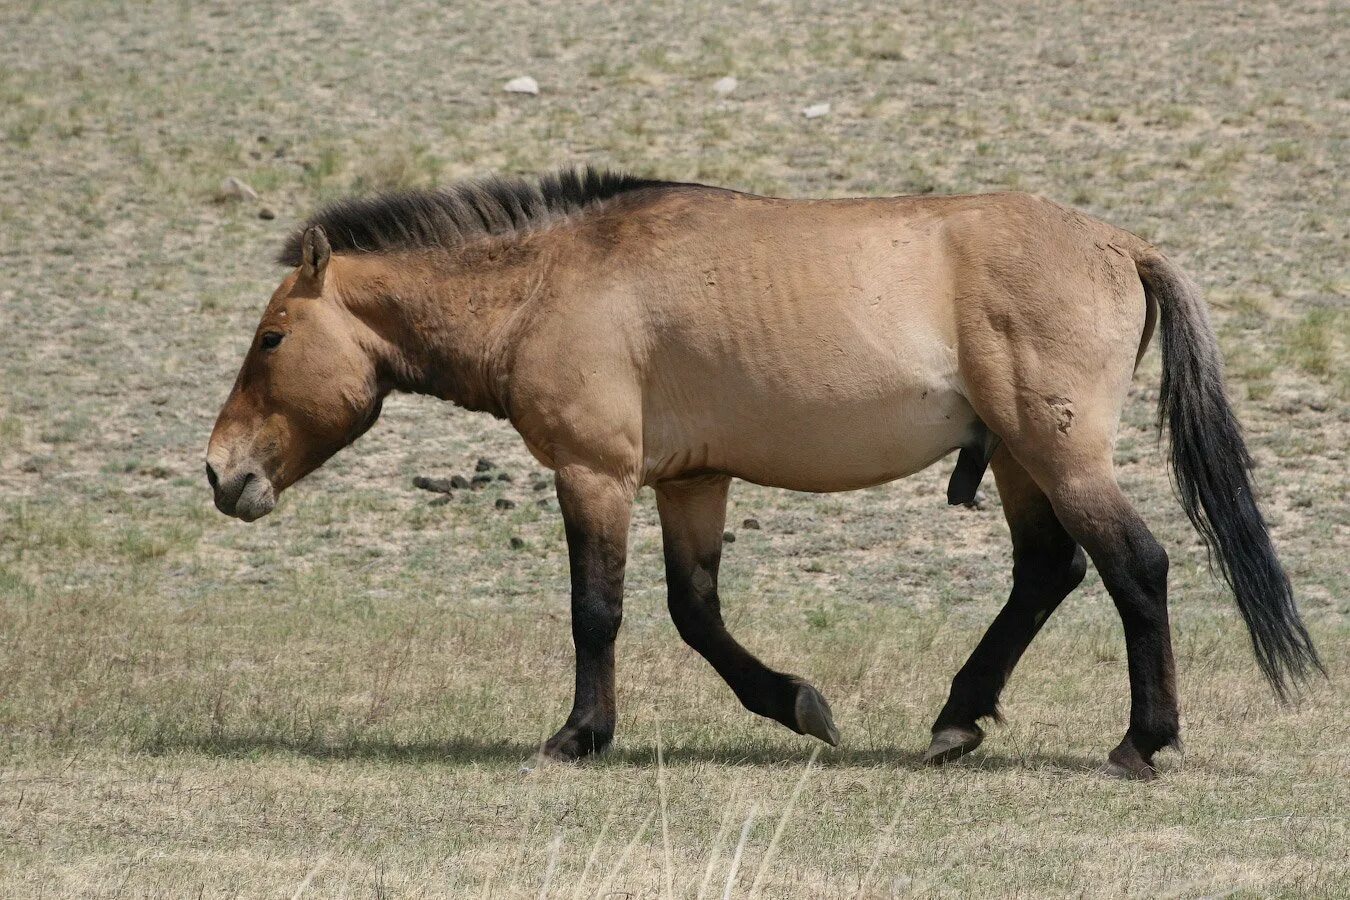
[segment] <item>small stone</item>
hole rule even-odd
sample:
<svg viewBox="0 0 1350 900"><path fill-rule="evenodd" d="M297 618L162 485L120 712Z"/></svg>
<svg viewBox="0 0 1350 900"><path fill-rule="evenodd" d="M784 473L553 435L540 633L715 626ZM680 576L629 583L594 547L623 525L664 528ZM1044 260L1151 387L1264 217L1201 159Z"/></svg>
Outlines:
<svg viewBox="0 0 1350 900"><path fill-rule="evenodd" d="M547 489L552 485L549 481L540 479L534 482L531 487L535 491L542 491Z"/></svg>
<svg viewBox="0 0 1350 900"><path fill-rule="evenodd" d="M495 468L495 463L491 460L485 457L482 457L477 460L475 467L475 472L484 472L489 471Z"/></svg>
<svg viewBox="0 0 1350 900"><path fill-rule="evenodd" d="M515 501L507 498L498 498L495 502L495 508L499 510L507 510L514 509L517 505Z"/></svg>
<svg viewBox="0 0 1350 900"><path fill-rule="evenodd" d="M464 475L453 475L450 480L450 486L455 489L463 489L471 487L471 482Z"/></svg>
<svg viewBox="0 0 1350 900"><path fill-rule="evenodd" d="M734 543L736 540L736 536L734 532L728 531L724 531L722 538L723 543Z"/></svg>
<svg viewBox="0 0 1350 900"><path fill-rule="evenodd" d="M514 481L513 476L507 472L501 472L496 476L496 480L500 482L507 482L509 483Z"/></svg>
<svg viewBox="0 0 1350 900"><path fill-rule="evenodd" d="M472 479L470 483L470 487L475 490L479 490L487 486L493 480L491 475L483 474L476 474Z"/></svg>
<svg viewBox="0 0 1350 900"><path fill-rule="evenodd" d="M514 550L520 550L526 548L526 542L520 537L514 536L510 538L510 547Z"/></svg>
<svg viewBox="0 0 1350 900"><path fill-rule="evenodd" d="M742 528L749 530L761 530L761 523L755 518L746 518L742 524Z"/></svg>
<svg viewBox="0 0 1350 900"><path fill-rule="evenodd" d="M720 96L726 96L735 91L738 86L738 79L733 76L726 76L717 80L712 87L713 91Z"/></svg>
<svg viewBox="0 0 1350 900"><path fill-rule="evenodd" d="M258 211L258 219L270 221L275 219L277 214L271 207L263 206Z"/></svg>
<svg viewBox="0 0 1350 900"><path fill-rule="evenodd" d="M541 508L550 508L552 504L551 498L541 498L536 501L536 505Z"/></svg>
<svg viewBox="0 0 1350 900"><path fill-rule="evenodd" d="M259 195L253 188L241 179L235 176L227 176L221 183L217 195L221 201L258 200Z"/></svg>
<svg viewBox="0 0 1350 900"><path fill-rule="evenodd" d="M512 79L506 82L503 89L507 92L534 95L539 94L539 86L537 81L533 77L527 76L521 76Z"/></svg>
<svg viewBox="0 0 1350 900"><path fill-rule="evenodd" d="M1080 51L1077 47L1063 46L1043 47L1038 54L1039 59L1043 62L1058 68L1071 68L1081 61Z"/></svg>
<svg viewBox="0 0 1350 900"><path fill-rule="evenodd" d="M832 105L828 102L823 102L806 107L802 109L802 115L808 119L813 119L822 117L830 113Z"/></svg>
<svg viewBox="0 0 1350 900"><path fill-rule="evenodd" d="M431 478L423 476L418 476L413 479L414 487L425 490L440 493L450 493L454 486L451 480L440 478Z"/></svg>

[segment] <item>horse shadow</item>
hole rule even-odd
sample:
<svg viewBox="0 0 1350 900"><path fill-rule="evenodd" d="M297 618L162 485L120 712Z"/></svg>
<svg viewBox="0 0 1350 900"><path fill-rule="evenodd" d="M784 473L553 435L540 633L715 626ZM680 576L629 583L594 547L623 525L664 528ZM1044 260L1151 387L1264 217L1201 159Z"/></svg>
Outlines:
<svg viewBox="0 0 1350 900"><path fill-rule="evenodd" d="M339 741L305 740L265 734L213 734L181 735L144 745L141 750L152 755L185 752L220 758L239 759L292 755L320 761L459 766L512 766L530 770L541 764L539 745L513 740L494 740L460 736L445 739L409 742L380 738ZM810 749L763 743L731 742L663 747L660 756L665 765L712 764L726 767L803 766L812 759ZM1100 771L1102 761L1081 755L1044 753L1008 754L981 750L944 768L988 772L1013 771L1054 771L1068 774ZM821 748L813 764L825 768L888 768L911 771L931 770L920 750L880 748ZM660 764L656 745L618 745L573 765L579 769L615 767L656 767Z"/></svg>

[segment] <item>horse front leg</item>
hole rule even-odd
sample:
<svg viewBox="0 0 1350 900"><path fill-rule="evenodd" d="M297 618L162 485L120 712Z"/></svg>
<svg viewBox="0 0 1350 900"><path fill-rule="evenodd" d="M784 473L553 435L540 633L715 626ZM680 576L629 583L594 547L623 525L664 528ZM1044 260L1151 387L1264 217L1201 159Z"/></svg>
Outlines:
<svg viewBox="0 0 1350 900"><path fill-rule="evenodd" d="M633 490L622 480L582 467L564 467L557 472L556 485L568 543L571 583L572 631L576 654L575 696L573 708L565 724L543 747L544 754L554 759L571 760L604 750L613 738L616 719L614 646L622 618L623 585Z"/></svg>
<svg viewBox="0 0 1350 900"><path fill-rule="evenodd" d="M809 734L835 746L840 738L828 704L818 690L801 678L769 669L729 634L721 616L717 583L729 480L727 476L713 476L663 483L656 489L658 510L662 524L669 610L681 637L713 666L748 710L779 722L797 733Z"/></svg>

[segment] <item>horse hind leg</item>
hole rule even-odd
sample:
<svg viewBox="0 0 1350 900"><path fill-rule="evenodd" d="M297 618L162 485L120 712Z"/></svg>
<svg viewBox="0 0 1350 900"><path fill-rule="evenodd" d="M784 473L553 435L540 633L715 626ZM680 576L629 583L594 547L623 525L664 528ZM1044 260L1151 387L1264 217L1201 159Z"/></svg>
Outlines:
<svg viewBox="0 0 1350 900"><path fill-rule="evenodd" d="M1148 780L1154 776L1153 756L1159 749L1179 746L1179 714L1167 600L1168 555L1120 490L1109 470L1103 468L1068 478L1051 488L1052 503L1067 529L1082 543L1096 566L1122 620L1126 643L1131 702L1129 725L1123 740L1109 754L1107 770L1111 775Z"/></svg>
<svg viewBox="0 0 1350 900"><path fill-rule="evenodd" d="M949 698L932 726L933 736L924 761L938 765L955 759L977 748L985 736L978 722L985 718L1001 719L998 708L999 695L1019 660L1055 608L1084 579L1087 557L1060 523L1047 497L1004 447L994 454L992 465L1012 539L1014 560L1012 590L1006 603L952 682Z"/></svg>
<svg viewBox="0 0 1350 900"><path fill-rule="evenodd" d="M1052 252L1040 266L1027 259L1010 268L993 257L969 272L971 302L961 327L962 373L972 407L1046 496L1059 523L1093 561L1124 625L1131 699L1130 722L1125 736L1109 756L1111 773L1146 779L1154 774L1152 759L1158 749L1178 742L1179 719L1167 605L1167 554L1118 487L1112 459L1117 430L1147 322L1147 304L1133 260L1086 242L1081 229L1062 229L1063 222L1051 216L1037 245Z"/></svg>
<svg viewBox="0 0 1350 900"><path fill-rule="evenodd" d="M1056 519L1093 561L1121 618L1125 634L1131 702L1130 722L1126 735L1109 756L1108 772L1125 777L1144 779L1154 777L1153 756L1161 748L1179 744L1179 717L1167 603L1168 555L1118 487L1112 465L1113 426L1119 408L1083 382L1075 419L1060 414L1061 394L1041 406L1051 411L1049 427L1033 418L1022 421L1031 427L1010 427L1003 436L1009 450L1047 497ZM1035 395L1025 402L1033 409L1045 395Z"/></svg>
<svg viewBox="0 0 1350 900"><path fill-rule="evenodd" d="M717 586L729 477L713 476L662 484L655 490L663 534L669 609L680 636L713 666L748 710L777 721L797 733L808 734L835 746L840 739L828 703L816 688L798 677L771 670L730 636L722 619Z"/></svg>

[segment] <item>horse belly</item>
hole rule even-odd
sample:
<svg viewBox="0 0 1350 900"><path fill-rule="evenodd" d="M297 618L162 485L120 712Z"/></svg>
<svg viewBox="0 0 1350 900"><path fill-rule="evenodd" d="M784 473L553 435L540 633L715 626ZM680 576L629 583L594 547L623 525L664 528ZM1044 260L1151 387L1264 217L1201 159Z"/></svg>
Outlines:
<svg viewBox="0 0 1350 900"><path fill-rule="evenodd" d="M745 480L794 490L818 492L848 490L881 484L921 471L972 437L977 420L965 398L954 391L922 393L891 398L889 403L828 410L805 411L800 419L791 409L782 409L783 419L772 427L743 430L738 444L748 439L753 444L729 455L727 470Z"/></svg>
<svg viewBox="0 0 1350 900"><path fill-rule="evenodd" d="M715 403L716 394L703 393L705 406L686 416L673 416L654 422L649 419L645 435L646 481L651 482L711 471L722 472L755 483L798 491L823 492L850 490L882 484L920 471L975 437L979 419L955 384L927 382L904 385L886 395L851 400L840 397L829 403L790 397L771 391L742 394Z"/></svg>

